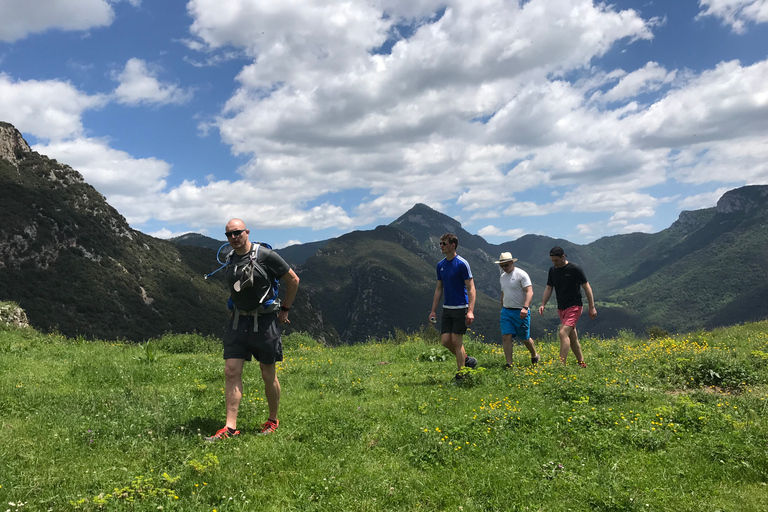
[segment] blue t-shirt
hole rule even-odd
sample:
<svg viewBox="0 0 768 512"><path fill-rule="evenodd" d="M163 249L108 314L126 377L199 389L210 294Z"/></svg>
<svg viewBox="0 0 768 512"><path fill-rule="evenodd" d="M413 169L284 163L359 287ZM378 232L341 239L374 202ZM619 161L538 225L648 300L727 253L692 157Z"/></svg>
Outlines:
<svg viewBox="0 0 768 512"><path fill-rule="evenodd" d="M450 309L459 309L468 307L468 296L465 281L473 278L469 263L457 254L452 260L444 259L437 264L437 279L443 283L444 304L443 307Z"/></svg>

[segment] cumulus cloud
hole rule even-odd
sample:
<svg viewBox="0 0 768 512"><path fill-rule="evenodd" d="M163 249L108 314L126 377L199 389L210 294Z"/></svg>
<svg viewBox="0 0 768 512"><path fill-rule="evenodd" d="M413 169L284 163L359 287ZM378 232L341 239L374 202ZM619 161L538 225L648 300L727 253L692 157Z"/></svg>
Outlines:
<svg viewBox="0 0 768 512"><path fill-rule="evenodd" d="M653 231L653 227L649 224L630 224L625 221L613 221L611 222L599 222L578 224L576 227L576 233L586 241L592 241L604 236L619 234L626 234L639 232L648 233Z"/></svg>
<svg viewBox="0 0 768 512"><path fill-rule="evenodd" d="M72 31L79 31L110 25L114 19L114 12L108 0L0 0L0 41L13 42L26 37L31 34L53 29Z"/></svg>
<svg viewBox="0 0 768 512"><path fill-rule="evenodd" d="M109 97L84 94L66 82L19 82L0 74L0 113L22 104L8 120L53 142L44 147L95 179L113 204L133 222L159 221L199 226L222 225L233 216L250 216L262 227L347 228L399 215L416 203L458 209L457 218L486 219L594 212L604 220L577 228L585 238L648 228L658 206L667 200L646 191L672 180L685 183L768 183L768 95L768 62L724 62L703 71L672 69L653 60L629 69L600 69L600 56L651 40L659 20L643 18L639 12L589 0L440 0L356 0L336 4L319 0L190 0L186 7L192 21L186 47L201 58L184 57L193 66L209 66L236 57L249 59L237 72L231 92L216 116L206 116L199 126L202 134L215 130L242 162L235 177L208 176L203 184L190 180L168 189L169 163L111 149L108 141L86 138L80 116L109 100L132 106L184 103L192 93L164 77L164 69L135 57L111 77L119 84ZM740 15L759 23L762 2L702 0L702 15L716 15L738 5ZM488 236L519 236L524 232L496 223L480 230ZM345 208L337 198L353 189L361 198ZM553 191L552 198L542 201L526 191ZM136 185L121 181L120 173L130 173Z"/></svg>
<svg viewBox="0 0 768 512"><path fill-rule="evenodd" d="M15 80L5 74L0 74L0 119L11 123L36 137L44 139L57 140L80 136L83 132L82 115L85 110L101 108L108 100L102 95L89 95L80 91L70 83L54 80L41 81L33 80Z"/></svg>
<svg viewBox="0 0 768 512"><path fill-rule="evenodd" d="M165 179L170 171L170 164L155 158L135 158L125 152L111 148L105 141L83 137L69 141L62 141L44 145L35 145L34 150L66 163L79 171L88 182L108 198L115 198L119 196L138 197L154 194L164 189L166 185Z"/></svg>
<svg viewBox="0 0 768 512"><path fill-rule="evenodd" d="M497 227L493 225L489 225L480 229L478 232L479 235L485 237L503 237L512 240L516 239L526 234L526 230L522 228L504 230Z"/></svg>
<svg viewBox="0 0 768 512"><path fill-rule="evenodd" d="M649 62L643 68L628 74L621 78L617 85L611 89L602 96L602 100L607 101L617 101L636 96L640 93L654 91L673 81L676 75L676 71L668 72L656 62Z"/></svg>
<svg viewBox="0 0 768 512"><path fill-rule="evenodd" d="M503 214L506 216L540 216L561 211L560 205L548 204L540 205L534 202L526 201L516 201L511 204L504 210Z"/></svg>
<svg viewBox="0 0 768 512"><path fill-rule="evenodd" d="M730 26L734 32L741 33L746 32L746 27L749 22L762 23L768 22L768 0L700 0L699 3L702 9L698 17L713 16L720 18L725 24Z"/></svg>
<svg viewBox="0 0 768 512"><path fill-rule="evenodd" d="M114 92L117 102L130 105L151 104L178 104L187 102L192 97L192 93L172 84L160 82L156 77L159 69L151 69L149 65L141 59L130 58L122 71L113 73L113 80L120 82Z"/></svg>
<svg viewBox="0 0 768 512"><path fill-rule="evenodd" d="M768 60L763 60L745 68L737 61L723 62L693 78L686 84L672 91L643 111L628 116L626 123L640 147L659 146L672 148L716 141L736 140L744 137L764 136L768 127L768 96L764 86L768 78Z"/></svg>
<svg viewBox="0 0 768 512"><path fill-rule="evenodd" d="M647 233L653 231L653 227L648 224L628 224L623 226L620 230L621 233L634 233L638 232Z"/></svg>
<svg viewBox="0 0 768 512"><path fill-rule="evenodd" d="M481 189L477 190L469 190L460 195L457 201L458 204L462 205L464 210L468 211L472 211L480 209L488 209L494 206L509 203L513 198L504 192L491 189Z"/></svg>
<svg viewBox="0 0 768 512"><path fill-rule="evenodd" d="M151 218L171 223L190 222L206 225L222 226L233 217L248 219L249 226L264 228L279 228L305 226L320 229L335 227L349 228L355 224L343 209L333 204L325 203L305 210L279 197L275 200L275 191L267 187L243 181L231 182L223 179L200 186L193 181L185 181L177 187L142 203L133 209L135 222L145 222Z"/></svg>
<svg viewBox="0 0 768 512"><path fill-rule="evenodd" d="M275 249L280 249L294 245L298 245L303 243L300 240L292 239L283 244L278 247L276 245Z"/></svg>
<svg viewBox="0 0 768 512"><path fill-rule="evenodd" d="M710 192L689 196L682 199L677 202L677 206L682 210L694 210L714 207L725 192L729 190L728 188L724 187L711 192Z"/></svg>
<svg viewBox="0 0 768 512"><path fill-rule="evenodd" d="M235 153L254 157L241 171L245 179L256 182L269 175L299 179L319 195L349 188L368 188L375 197L360 206L375 217L397 214L426 196L435 201L457 200L466 210L481 210L503 202L495 192L502 186L510 193L552 180L568 181L569 177L626 157L626 149L604 150L605 155L590 156L576 145L564 145L551 155L536 154L527 164L518 165L511 180L507 163L528 158L532 150L554 144L566 134L573 139L592 120L581 93L566 82L548 80L550 75L583 68L618 42L652 38L650 23L631 10L621 11L589 1L534 0L523 5L494 0L448 2L443 13L438 2L381 2L328 5L324 2L302 2L304 8L264 1L229 2L225 9L212 0L192 0L188 8L194 19L191 32L212 49L230 45L244 50L255 59L237 75L241 86L227 103L216 125ZM411 26L411 36L394 41L388 54L375 51L397 31L398 24ZM590 145L605 145L599 134L592 131ZM616 133L608 123L598 123L605 132ZM545 169L554 161L558 162L549 174Z"/></svg>
<svg viewBox="0 0 768 512"><path fill-rule="evenodd" d="M147 232L148 235L158 238L164 239L168 239L176 237L187 233L185 232L176 233L166 228L161 228L160 230L152 232Z"/></svg>

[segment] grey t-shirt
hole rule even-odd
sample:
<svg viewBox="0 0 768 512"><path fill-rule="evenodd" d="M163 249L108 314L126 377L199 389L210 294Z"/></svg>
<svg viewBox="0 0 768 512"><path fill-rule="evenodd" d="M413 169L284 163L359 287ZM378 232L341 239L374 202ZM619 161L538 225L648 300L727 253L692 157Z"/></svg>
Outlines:
<svg viewBox="0 0 768 512"><path fill-rule="evenodd" d="M254 278L252 287L243 288L239 291L235 291L234 284L242 278L244 268L251 262L249 253L242 255L234 254L226 271L226 278L234 304L239 310L250 311L260 306L260 300L271 287L273 279L279 279L290 270L290 266L274 251L264 246L259 246L255 261L266 271L268 279L264 279L260 272L256 271L253 274ZM271 293L266 296L267 300L274 298ZM252 251L256 244L252 243Z"/></svg>

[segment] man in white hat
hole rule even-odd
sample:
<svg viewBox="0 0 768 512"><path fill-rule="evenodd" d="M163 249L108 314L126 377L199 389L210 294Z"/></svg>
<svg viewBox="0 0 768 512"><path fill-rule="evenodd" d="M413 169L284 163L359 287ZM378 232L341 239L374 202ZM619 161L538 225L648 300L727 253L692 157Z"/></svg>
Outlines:
<svg viewBox="0 0 768 512"><path fill-rule="evenodd" d="M530 352L532 364L537 364L540 358L530 334L530 305L533 299L532 283L528 274L514 265L518 258L513 258L510 252L502 252L498 261L494 262L501 267L500 281L501 291L501 303L500 324L503 348L506 361L505 370L513 365L513 338L517 337Z"/></svg>

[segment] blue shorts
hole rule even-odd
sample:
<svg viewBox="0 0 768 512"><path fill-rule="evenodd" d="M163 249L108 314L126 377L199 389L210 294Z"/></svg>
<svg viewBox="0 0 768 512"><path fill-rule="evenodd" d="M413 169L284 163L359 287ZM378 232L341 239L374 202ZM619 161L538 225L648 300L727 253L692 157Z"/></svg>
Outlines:
<svg viewBox="0 0 768 512"><path fill-rule="evenodd" d="M520 318L520 309L514 309L502 308L500 315L500 327L502 336L511 334L514 338L516 336L521 340L526 340L530 339L530 320L531 314L530 309L527 316L524 320Z"/></svg>

